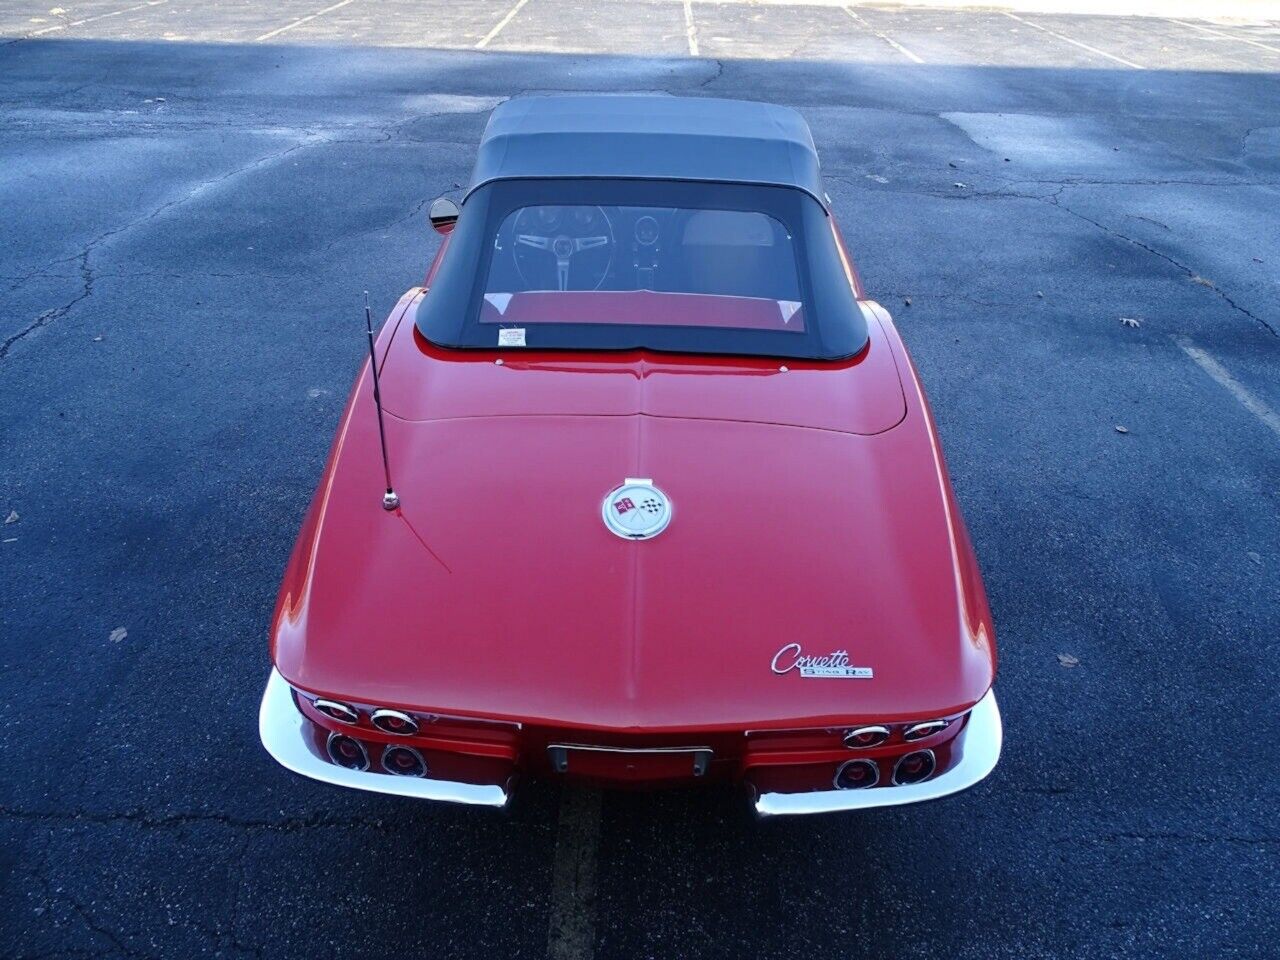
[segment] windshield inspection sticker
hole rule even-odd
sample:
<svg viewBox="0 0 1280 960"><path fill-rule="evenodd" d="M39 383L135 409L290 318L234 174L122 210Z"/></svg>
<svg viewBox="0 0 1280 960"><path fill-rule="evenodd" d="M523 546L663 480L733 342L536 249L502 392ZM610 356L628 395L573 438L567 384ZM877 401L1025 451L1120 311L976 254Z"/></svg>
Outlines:
<svg viewBox="0 0 1280 960"><path fill-rule="evenodd" d="M498 331L498 346L516 346L521 347L526 346L526 332L525 328L505 328Z"/></svg>

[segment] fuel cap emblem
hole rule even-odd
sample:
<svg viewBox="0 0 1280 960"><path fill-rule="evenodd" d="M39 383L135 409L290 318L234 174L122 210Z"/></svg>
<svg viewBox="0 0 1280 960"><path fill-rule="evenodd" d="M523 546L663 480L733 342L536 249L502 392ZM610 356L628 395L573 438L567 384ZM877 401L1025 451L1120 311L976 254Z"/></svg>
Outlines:
<svg viewBox="0 0 1280 960"><path fill-rule="evenodd" d="M607 528L617 536L630 540L645 540L655 537L665 529L671 520L672 506L667 496L648 479L627 478L624 483L610 492L605 498L602 505L602 517Z"/></svg>

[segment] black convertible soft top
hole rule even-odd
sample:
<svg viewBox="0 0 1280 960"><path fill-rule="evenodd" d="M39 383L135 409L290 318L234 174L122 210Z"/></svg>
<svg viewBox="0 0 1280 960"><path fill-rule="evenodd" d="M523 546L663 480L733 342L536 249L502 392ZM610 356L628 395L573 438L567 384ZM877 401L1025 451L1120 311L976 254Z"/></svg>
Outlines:
<svg viewBox="0 0 1280 960"><path fill-rule="evenodd" d="M494 109L479 147L476 166L466 195L492 181L537 178L573 179L588 178L701 181L795 187L811 195L826 209L827 204L812 136L804 119L793 109L763 103L722 99L639 96L586 95L516 98Z"/></svg>

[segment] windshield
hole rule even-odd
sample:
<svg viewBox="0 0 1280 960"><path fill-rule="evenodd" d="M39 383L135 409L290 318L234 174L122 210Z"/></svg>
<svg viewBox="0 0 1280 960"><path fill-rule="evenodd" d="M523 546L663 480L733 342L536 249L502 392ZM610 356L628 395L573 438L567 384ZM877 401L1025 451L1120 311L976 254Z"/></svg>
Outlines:
<svg viewBox="0 0 1280 960"><path fill-rule="evenodd" d="M700 353L755 354L832 359L856 354L865 341L865 329L822 207L807 194L791 188L664 181L495 181L468 197L438 274L419 314L419 327L429 340L445 346L499 349L650 349Z"/></svg>

